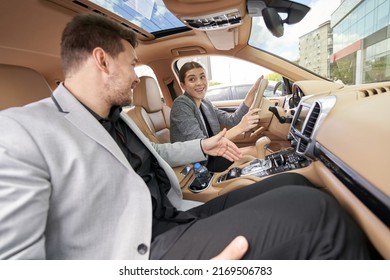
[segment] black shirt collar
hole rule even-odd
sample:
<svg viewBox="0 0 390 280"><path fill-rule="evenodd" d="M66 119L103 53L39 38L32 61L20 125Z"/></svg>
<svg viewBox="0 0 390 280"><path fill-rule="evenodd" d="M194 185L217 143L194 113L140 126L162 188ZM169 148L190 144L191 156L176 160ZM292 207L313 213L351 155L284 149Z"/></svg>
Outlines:
<svg viewBox="0 0 390 280"><path fill-rule="evenodd" d="M86 109L101 123L108 122L115 123L119 119L121 111L122 111L122 107L117 106L113 106L110 110L109 114L107 118L104 118L99 115L89 108L83 104Z"/></svg>

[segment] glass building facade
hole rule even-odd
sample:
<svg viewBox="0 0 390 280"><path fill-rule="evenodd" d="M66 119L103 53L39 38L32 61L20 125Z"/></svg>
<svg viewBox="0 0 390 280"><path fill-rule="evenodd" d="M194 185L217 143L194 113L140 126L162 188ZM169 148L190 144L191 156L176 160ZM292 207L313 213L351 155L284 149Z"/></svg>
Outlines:
<svg viewBox="0 0 390 280"><path fill-rule="evenodd" d="M348 84L355 84L384 81L390 80L390 0L344 0L332 15L331 24L333 31L333 53L331 59L331 75L333 79L339 79Z"/></svg>

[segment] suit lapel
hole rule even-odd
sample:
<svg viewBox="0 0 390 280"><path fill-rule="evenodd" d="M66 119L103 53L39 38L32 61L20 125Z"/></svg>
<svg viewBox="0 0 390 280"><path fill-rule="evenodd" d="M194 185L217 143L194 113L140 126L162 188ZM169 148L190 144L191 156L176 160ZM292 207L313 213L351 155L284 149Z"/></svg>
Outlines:
<svg viewBox="0 0 390 280"><path fill-rule="evenodd" d="M125 156L118 146L115 141L104 128L82 104L61 84L53 93L53 99L56 105L61 112L65 113L64 117L70 122L77 128L89 137L102 146L106 149L114 156L124 165L128 168L131 168L130 165Z"/></svg>
<svg viewBox="0 0 390 280"><path fill-rule="evenodd" d="M59 111L65 114L64 117L78 129L105 148L125 166L132 170L130 164L121 150L115 141L104 128L80 102L61 84L53 93L52 97ZM153 147L149 140L142 133L137 126L126 113L122 111L121 113L121 117L134 132L150 151L158 160L161 166L167 174L171 182L171 189L168 194L168 197L174 205L180 205L182 196L179 183L176 179L176 175L170 166L161 157Z"/></svg>

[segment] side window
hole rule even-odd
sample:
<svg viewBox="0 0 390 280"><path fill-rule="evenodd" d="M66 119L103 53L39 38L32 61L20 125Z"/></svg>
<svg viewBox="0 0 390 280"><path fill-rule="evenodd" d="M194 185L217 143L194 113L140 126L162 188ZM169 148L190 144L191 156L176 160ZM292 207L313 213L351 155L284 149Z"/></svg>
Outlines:
<svg viewBox="0 0 390 280"><path fill-rule="evenodd" d="M239 85L235 87L235 93L236 91L235 99L244 99L247 93L250 89L252 87L253 83L246 83L248 84Z"/></svg>
<svg viewBox="0 0 390 280"><path fill-rule="evenodd" d="M205 67L208 80L208 90L206 96L208 98L212 101L235 100L239 100L244 99L247 93L257 79L262 75L268 79L271 77L281 77L280 76L265 68L255 64L239 59L223 56L198 56L196 57L188 57L180 59L177 62L178 70L185 62L192 61L196 61L200 63ZM269 85L264 95L267 96L273 96L273 85L279 81L275 80Z"/></svg>

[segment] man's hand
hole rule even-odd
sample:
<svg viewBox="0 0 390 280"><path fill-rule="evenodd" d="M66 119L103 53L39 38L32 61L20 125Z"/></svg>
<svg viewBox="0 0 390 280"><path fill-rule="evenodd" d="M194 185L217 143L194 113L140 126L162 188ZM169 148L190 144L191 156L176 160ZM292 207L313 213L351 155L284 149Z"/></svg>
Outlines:
<svg viewBox="0 0 390 280"><path fill-rule="evenodd" d="M238 260L242 258L248 249L248 243L245 237L241 236L237 236L220 254L213 258L211 259L214 260Z"/></svg>
<svg viewBox="0 0 390 280"><path fill-rule="evenodd" d="M231 161L235 161L241 158L241 153L239 148L231 141L224 137L226 133L226 127L221 132L214 136L213 137L201 140L201 146L204 152L205 153L212 156L222 156Z"/></svg>

